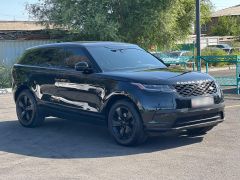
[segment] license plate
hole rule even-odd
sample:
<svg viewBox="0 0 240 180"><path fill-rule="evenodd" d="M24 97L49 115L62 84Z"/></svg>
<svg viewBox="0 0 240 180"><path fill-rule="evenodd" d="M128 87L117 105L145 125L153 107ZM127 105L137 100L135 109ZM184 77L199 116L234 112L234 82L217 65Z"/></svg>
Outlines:
<svg viewBox="0 0 240 180"><path fill-rule="evenodd" d="M194 98L191 100L192 108L202 107L206 107L207 106L212 105L214 104L214 100L213 97L200 97L198 98Z"/></svg>

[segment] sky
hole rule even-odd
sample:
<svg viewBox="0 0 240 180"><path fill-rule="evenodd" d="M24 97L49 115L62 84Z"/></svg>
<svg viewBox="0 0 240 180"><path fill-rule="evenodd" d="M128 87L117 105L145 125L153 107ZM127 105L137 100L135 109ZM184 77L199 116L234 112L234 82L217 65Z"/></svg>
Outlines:
<svg viewBox="0 0 240 180"><path fill-rule="evenodd" d="M29 16L27 11L26 11L25 7L27 3L35 3L39 1L37 0L1 0L0 5L0 20L11 20L9 21L16 20L29 20Z"/></svg>
<svg viewBox="0 0 240 180"><path fill-rule="evenodd" d="M0 20L11 20L9 21L15 20L19 20L17 21L24 20L31 20L25 8L26 4L29 3L35 3L39 1L37 0L2 0L0 4ZM217 10L229 7L240 4L240 0L212 0L212 2L214 5L216 10Z"/></svg>
<svg viewBox="0 0 240 180"><path fill-rule="evenodd" d="M240 4L240 0L211 0L213 4L214 5L216 10L218 10L233 6L238 5Z"/></svg>

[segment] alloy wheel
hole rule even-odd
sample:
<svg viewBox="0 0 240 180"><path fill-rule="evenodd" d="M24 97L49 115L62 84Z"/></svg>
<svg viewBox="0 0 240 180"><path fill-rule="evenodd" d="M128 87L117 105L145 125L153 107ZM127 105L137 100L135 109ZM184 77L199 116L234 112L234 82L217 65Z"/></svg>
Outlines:
<svg viewBox="0 0 240 180"><path fill-rule="evenodd" d="M19 117L22 121L22 122L27 123L31 122L32 118L33 120L34 112L34 105L32 101L28 96L24 95L19 99L18 103L18 107Z"/></svg>
<svg viewBox="0 0 240 180"><path fill-rule="evenodd" d="M123 106L121 106L116 108L114 114L113 112L112 123L113 132L117 135L119 139L125 140L129 139L133 135L134 129L135 120L132 114L128 108Z"/></svg>

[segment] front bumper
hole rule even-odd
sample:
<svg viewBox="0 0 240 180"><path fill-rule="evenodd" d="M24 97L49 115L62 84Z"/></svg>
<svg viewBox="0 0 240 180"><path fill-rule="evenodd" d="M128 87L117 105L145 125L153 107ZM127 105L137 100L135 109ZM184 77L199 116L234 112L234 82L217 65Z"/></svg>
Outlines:
<svg viewBox="0 0 240 180"><path fill-rule="evenodd" d="M148 121L144 123L147 131L160 131L164 132L169 131L181 131L183 130L197 128L202 127L215 126L220 123L223 122L224 118L224 104L222 103L220 104L216 104L210 107L201 108L193 109L192 108L169 110L159 110L154 113L152 121Z"/></svg>

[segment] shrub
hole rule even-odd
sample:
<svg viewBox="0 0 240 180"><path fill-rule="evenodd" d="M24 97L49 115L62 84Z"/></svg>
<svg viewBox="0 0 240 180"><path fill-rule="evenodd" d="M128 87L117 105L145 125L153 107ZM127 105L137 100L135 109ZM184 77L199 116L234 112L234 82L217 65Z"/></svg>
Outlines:
<svg viewBox="0 0 240 180"><path fill-rule="evenodd" d="M226 56L227 54L225 51L219 48L204 48L206 49L202 50L202 56Z"/></svg>
<svg viewBox="0 0 240 180"><path fill-rule="evenodd" d="M9 67L5 67L7 66L0 65L0 89L3 88L10 88L11 86L11 68Z"/></svg>
<svg viewBox="0 0 240 180"><path fill-rule="evenodd" d="M240 40L237 40L230 42L230 45L235 48L238 47L239 49L240 45ZM240 38L240 37L239 36L239 38Z"/></svg>
<svg viewBox="0 0 240 180"><path fill-rule="evenodd" d="M201 55L204 56L225 56L229 55L223 50L218 48L206 48L202 51ZM229 63L225 62L222 62L218 63L214 63L208 64L211 66L220 66L229 65ZM203 63L205 63L204 61Z"/></svg>
<svg viewBox="0 0 240 180"><path fill-rule="evenodd" d="M231 55L235 55L240 56L240 50L233 50L233 53L232 51Z"/></svg>

